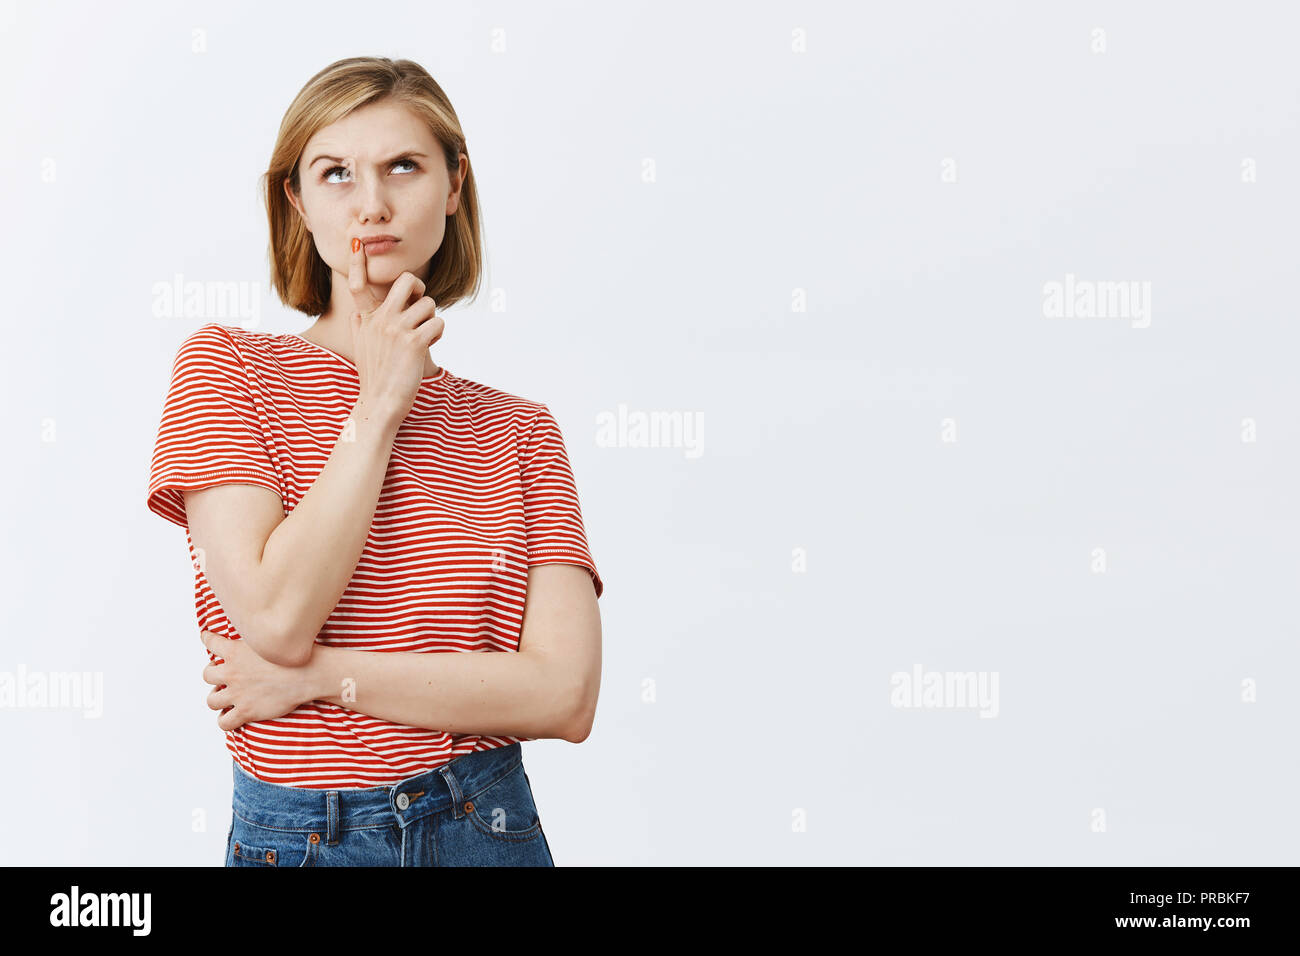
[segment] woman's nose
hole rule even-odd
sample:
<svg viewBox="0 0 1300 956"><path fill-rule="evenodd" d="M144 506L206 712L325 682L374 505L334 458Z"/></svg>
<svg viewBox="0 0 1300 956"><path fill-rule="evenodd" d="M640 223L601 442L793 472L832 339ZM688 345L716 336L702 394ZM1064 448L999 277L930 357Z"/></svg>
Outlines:
<svg viewBox="0 0 1300 956"><path fill-rule="evenodd" d="M388 212L388 204L385 186L381 177L363 175L354 194L357 198L358 204L358 218L363 220L367 218L385 218Z"/></svg>

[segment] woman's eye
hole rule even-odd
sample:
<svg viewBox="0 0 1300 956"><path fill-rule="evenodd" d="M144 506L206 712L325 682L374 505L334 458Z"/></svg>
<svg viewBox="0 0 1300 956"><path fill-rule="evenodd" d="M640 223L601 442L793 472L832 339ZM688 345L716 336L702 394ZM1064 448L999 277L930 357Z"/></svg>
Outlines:
<svg viewBox="0 0 1300 956"><path fill-rule="evenodd" d="M342 166L335 166L326 170L322 176L322 183L338 182L329 179L336 172L346 173L347 169ZM408 159L401 159L394 161L393 166L408 165L412 167L412 171L419 169L419 165L414 160Z"/></svg>

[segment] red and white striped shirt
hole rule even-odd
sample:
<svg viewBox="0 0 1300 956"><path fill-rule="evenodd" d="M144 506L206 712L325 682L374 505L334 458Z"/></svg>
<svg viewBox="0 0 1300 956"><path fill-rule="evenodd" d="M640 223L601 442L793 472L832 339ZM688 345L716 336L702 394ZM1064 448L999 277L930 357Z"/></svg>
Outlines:
<svg viewBox="0 0 1300 956"><path fill-rule="evenodd" d="M577 564L589 570L598 599L604 588L588 550L574 479L559 428L548 407L457 376L444 368L424 381L397 435L366 544L348 586L316 638L318 643L355 650L434 652L517 651L530 566L552 563ZM360 390L359 371L344 358L293 333L256 333L212 323L189 334L177 353L152 460L146 503L153 512L185 528L196 575L196 609L200 629L239 639L199 567L180 491L229 483L250 483L274 490L290 513L314 482L331 453ZM298 787L337 789L385 786L467 754L534 738L451 733L396 724L322 701L312 701L277 719L249 722L227 733L227 748L245 771L267 782Z"/></svg>

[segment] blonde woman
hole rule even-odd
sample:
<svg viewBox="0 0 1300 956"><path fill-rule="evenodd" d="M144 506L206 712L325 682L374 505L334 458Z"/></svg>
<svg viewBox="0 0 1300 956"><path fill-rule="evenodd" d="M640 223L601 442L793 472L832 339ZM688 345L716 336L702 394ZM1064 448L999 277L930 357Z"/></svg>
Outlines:
<svg viewBox="0 0 1300 956"><path fill-rule="evenodd" d="M308 81L284 116L264 181L274 288L287 305L317 319L304 333L256 333L210 323L189 334L178 350L152 461L147 506L185 529L195 569L197 622L212 662L202 672L232 759L234 786L226 866L431 865L554 865L521 758L520 742L539 738L586 739L594 716L601 668L600 579L587 546L577 493L561 433L547 406L461 377L431 361L430 348L444 333L441 311L478 291L482 259L478 202L464 134L444 91L422 67L408 60L352 58L332 64Z"/></svg>

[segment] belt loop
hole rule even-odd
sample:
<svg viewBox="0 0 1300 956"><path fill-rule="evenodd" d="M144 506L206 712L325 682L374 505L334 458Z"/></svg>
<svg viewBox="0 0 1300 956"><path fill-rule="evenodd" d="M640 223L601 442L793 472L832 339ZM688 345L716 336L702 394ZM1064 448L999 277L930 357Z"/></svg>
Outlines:
<svg viewBox="0 0 1300 956"><path fill-rule="evenodd" d="M463 795L458 781L448 765L445 764L437 770L442 774L451 792L452 804L451 808L454 819L459 819L465 815L463 810L462 801Z"/></svg>
<svg viewBox="0 0 1300 956"><path fill-rule="evenodd" d="M326 795L327 811L327 827L326 844L331 845L338 844L339 802L339 791L328 791Z"/></svg>

